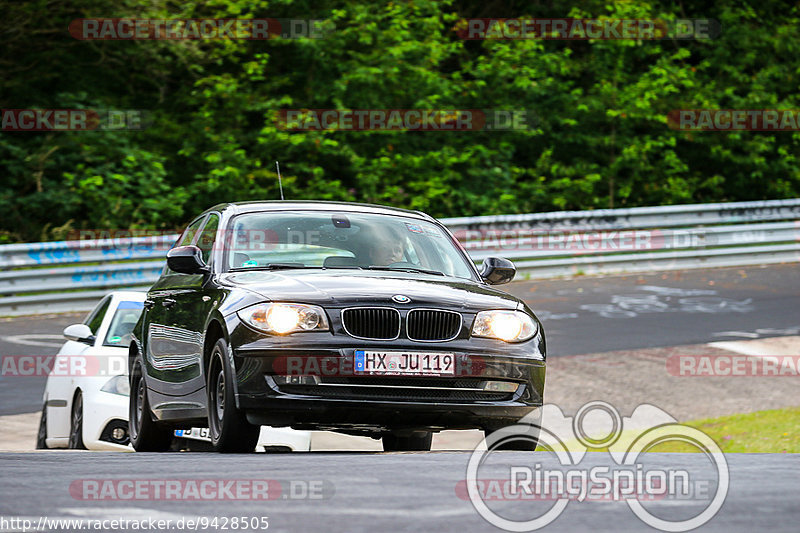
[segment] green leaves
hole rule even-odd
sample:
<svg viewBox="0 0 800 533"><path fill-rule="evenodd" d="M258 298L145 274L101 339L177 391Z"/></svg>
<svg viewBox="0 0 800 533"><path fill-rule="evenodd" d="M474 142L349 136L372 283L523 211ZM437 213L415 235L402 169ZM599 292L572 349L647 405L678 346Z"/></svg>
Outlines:
<svg viewBox="0 0 800 533"><path fill-rule="evenodd" d="M178 227L199 211L219 202L279 198L274 160L281 160L286 198L376 202L428 211L435 216L450 216L790 197L800 194L797 159L800 133L688 132L670 129L665 115L675 109L798 109L797 83L800 78L800 9L770 0L747 7L729 0L683 7L668 2L585 2L579 9L564 1L537 7L535 13L504 11L480 1L416 0L412 2L215 0L211 2L77 0L45 7L42 2L10 5L3 26L0 62L6 72L0 92L3 108L90 108L147 109L154 119L145 131L0 134L0 160L5 172L0 185L0 207L7 215L0 224L0 240L55 238L68 223L77 228ZM723 33L715 40L612 41L461 40L454 30L461 20L478 16L637 18L641 19L714 18L721 22ZM65 32L70 20L87 16L154 18L269 18L323 19L324 39L181 41L76 41ZM473 109L525 111L530 128L516 131L286 131L274 119L279 109Z"/></svg>

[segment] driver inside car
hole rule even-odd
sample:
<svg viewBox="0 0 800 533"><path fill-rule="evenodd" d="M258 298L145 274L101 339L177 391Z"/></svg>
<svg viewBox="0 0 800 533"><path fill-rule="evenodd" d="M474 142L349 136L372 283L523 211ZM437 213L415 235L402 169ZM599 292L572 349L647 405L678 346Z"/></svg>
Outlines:
<svg viewBox="0 0 800 533"><path fill-rule="evenodd" d="M404 261L404 248L402 242L398 239L389 239L385 240L381 239L373 246L369 249L369 258L373 266L385 266Z"/></svg>

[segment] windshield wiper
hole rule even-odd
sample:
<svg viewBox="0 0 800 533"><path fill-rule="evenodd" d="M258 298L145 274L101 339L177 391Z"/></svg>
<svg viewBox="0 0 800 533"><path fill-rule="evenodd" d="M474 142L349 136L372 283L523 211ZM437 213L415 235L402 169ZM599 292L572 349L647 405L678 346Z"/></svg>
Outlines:
<svg viewBox="0 0 800 533"><path fill-rule="evenodd" d="M307 266L301 263L271 263L269 264L245 267L236 267L229 269L232 271L246 271L269 270L310 269L362 269L399 272L418 273L441 276L446 276L443 272L433 270L411 267L370 266L353 266L331 267Z"/></svg>
<svg viewBox="0 0 800 533"><path fill-rule="evenodd" d="M397 271L413 273L419 273L442 276L446 275L442 272L438 271L412 267L400 267L394 268L387 266L369 266L364 268L371 270L392 271Z"/></svg>
<svg viewBox="0 0 800 533"><path fill-rule="evenodd" d="M301 263L271 263L269 264L244 267L235 267L230 269L233 271L264 270L272 270L295 269L319 269L322 267L311 266L307 266Z"/></svg>

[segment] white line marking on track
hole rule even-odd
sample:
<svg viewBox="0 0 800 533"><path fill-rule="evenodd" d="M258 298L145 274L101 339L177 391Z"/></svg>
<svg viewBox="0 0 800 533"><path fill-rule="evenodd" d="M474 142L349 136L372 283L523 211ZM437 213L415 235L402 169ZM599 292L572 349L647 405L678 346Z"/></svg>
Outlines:
<svg viewBox="0 0 800 533"><path fill-rule="evenodd" d="M717 332L712 334L712 337L737 337L752 338L754 339L759 337L758 333L751 332L731 331L725 331L723 332Z"/></svg>
<svg viewBox="0 0 800 533"><path fill-rule="evenodd" d="M16 344L36 346L55 347L61 347L64 341L63 337L61 335L51 334L23 334L19 335L5 336L1 337L4 341ZM58 340L62 342L49 342L35 339L50 339L54 341Z"/></svg>

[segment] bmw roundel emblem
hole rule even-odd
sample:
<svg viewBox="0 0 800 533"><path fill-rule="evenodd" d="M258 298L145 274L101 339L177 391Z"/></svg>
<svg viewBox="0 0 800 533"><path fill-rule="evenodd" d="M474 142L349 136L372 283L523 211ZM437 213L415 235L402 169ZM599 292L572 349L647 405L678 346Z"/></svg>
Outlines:
<svg viewBox="0 0 800 533"><path fill-rule="evenodd" d="M399 295L396 295L392 296L392 300L397 303L407 303L411 302L411 300L408 296L397 294Z"/></svg>

